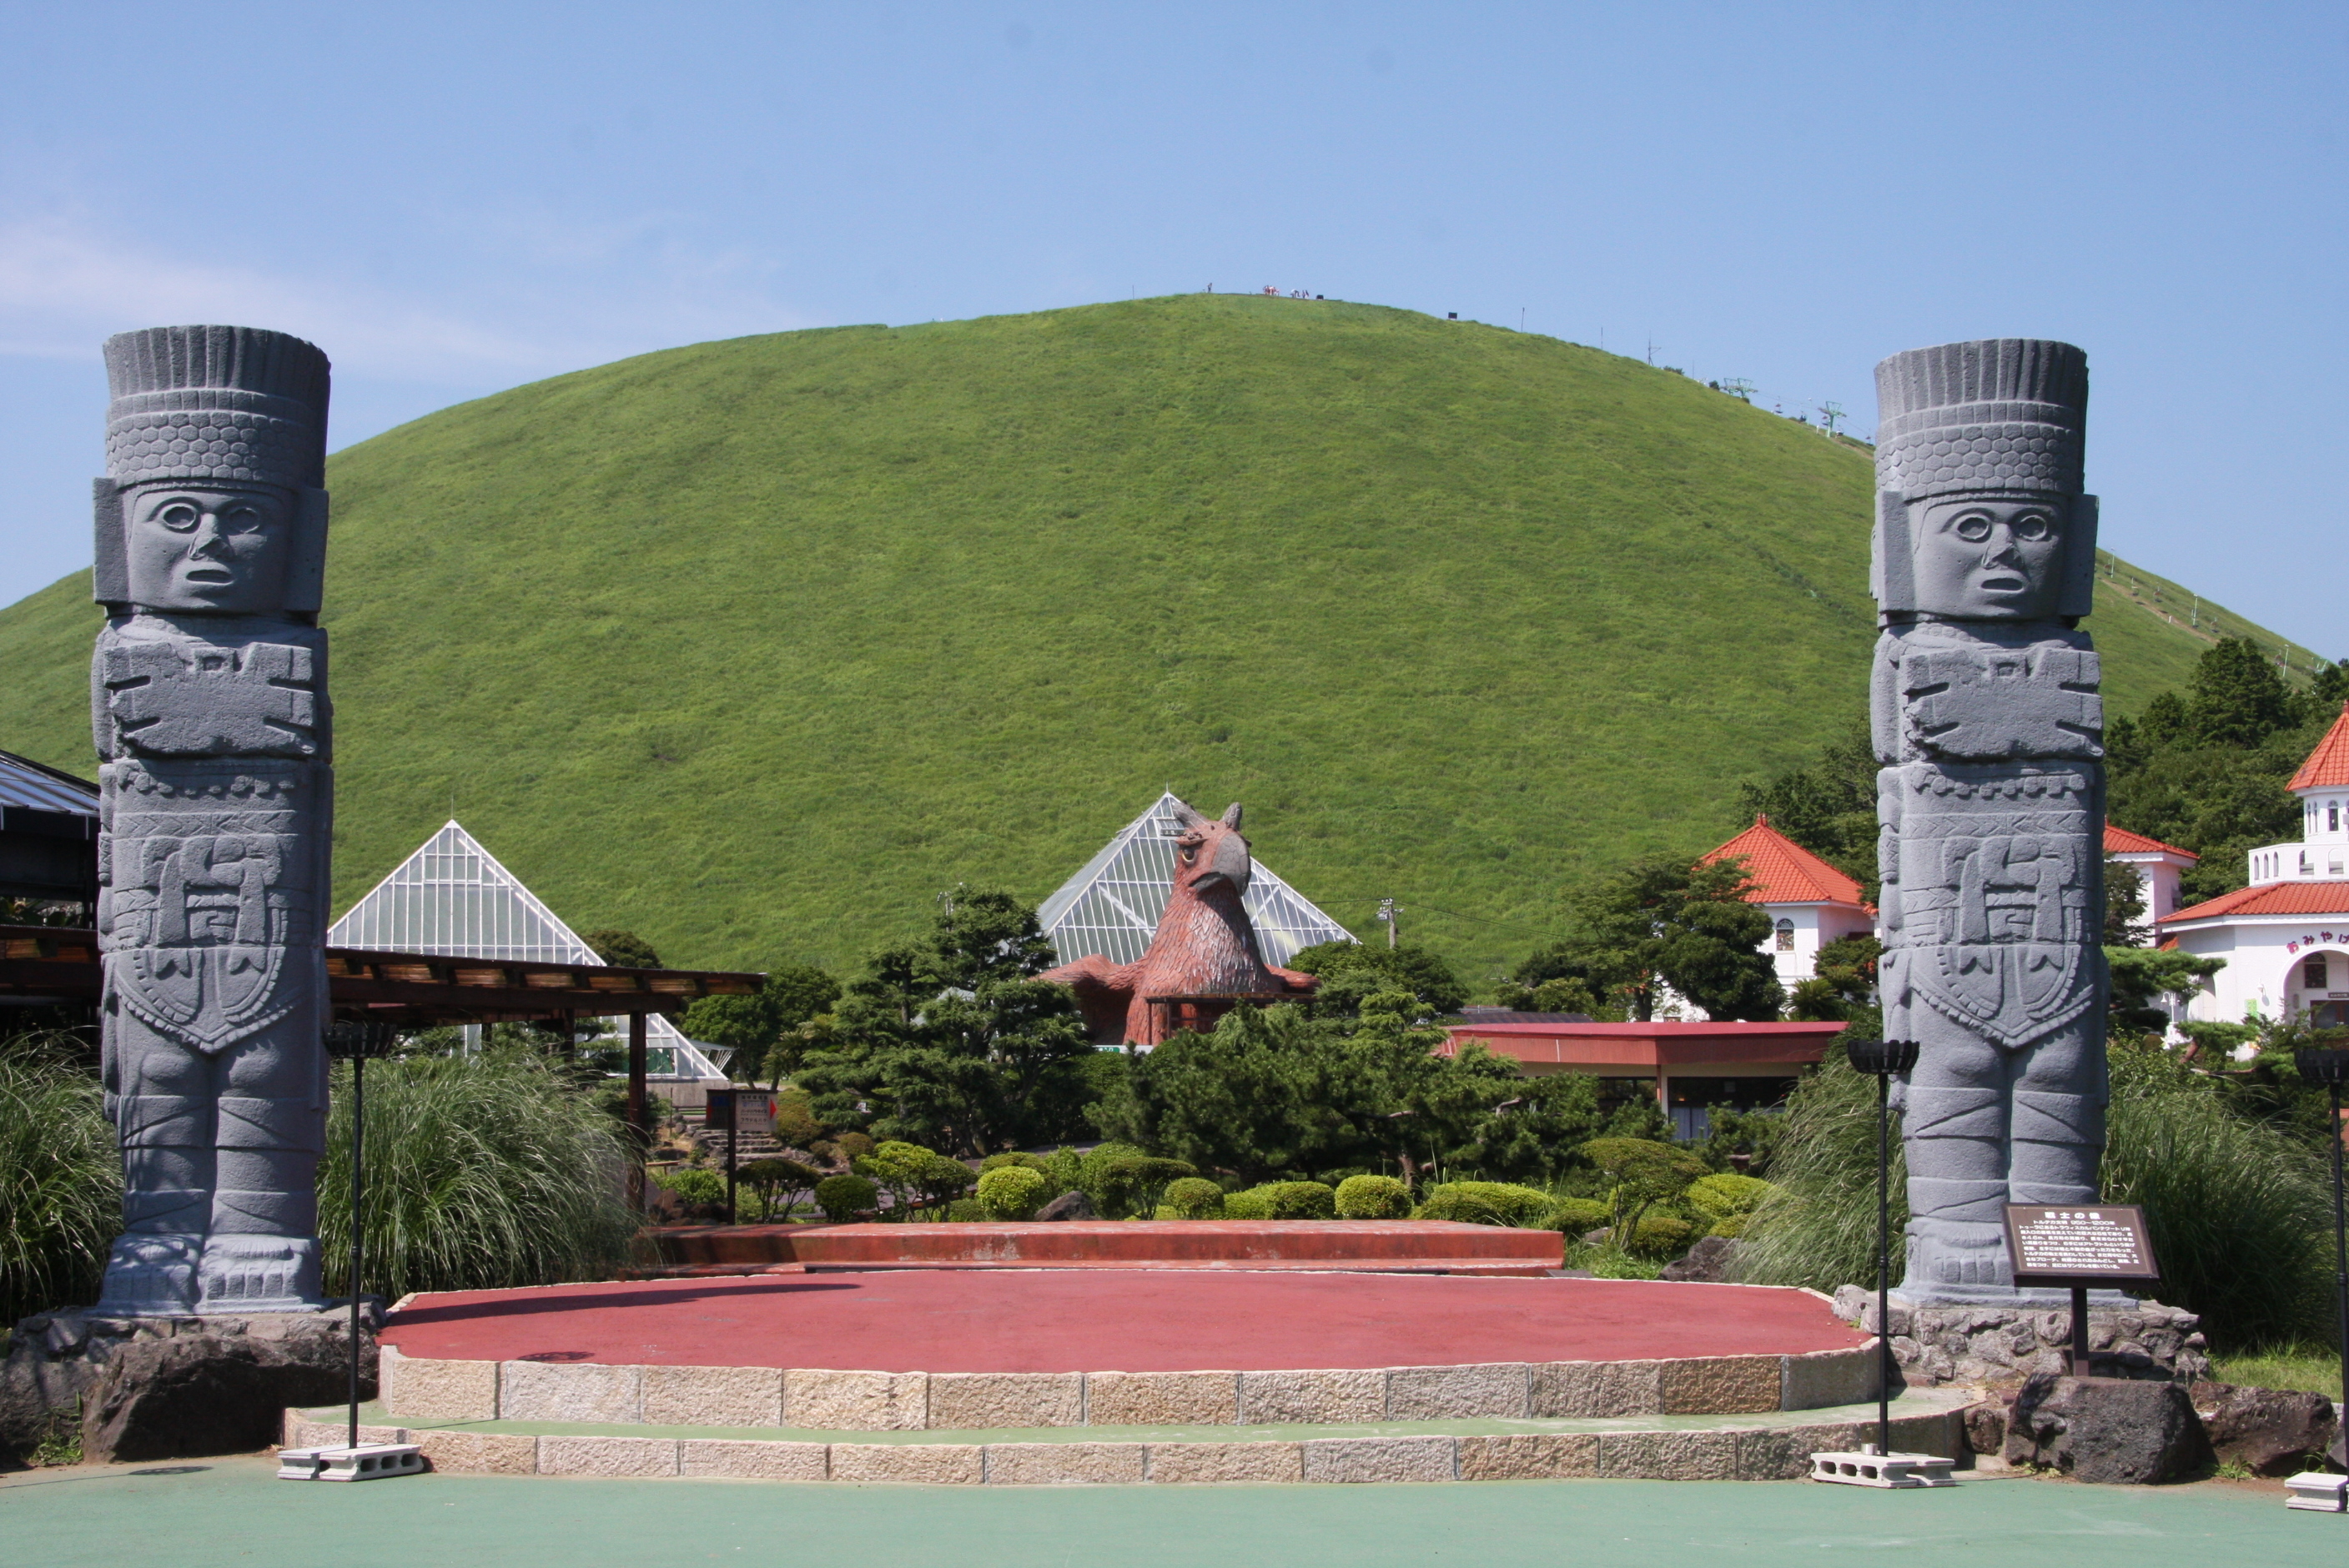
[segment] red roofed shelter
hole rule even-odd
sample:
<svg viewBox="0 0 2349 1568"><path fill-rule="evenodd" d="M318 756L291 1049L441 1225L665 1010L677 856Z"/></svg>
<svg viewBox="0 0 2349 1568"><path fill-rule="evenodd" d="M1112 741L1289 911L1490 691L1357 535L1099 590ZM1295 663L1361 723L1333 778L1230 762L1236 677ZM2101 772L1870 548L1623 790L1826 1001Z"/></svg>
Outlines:
<svg viewBox="0 0 2349 1568"><path fill-rule="evenodd" d="M1771 826L1766 816L1757 816L1754 825L1701 858L1700 864L1743 859L1754 883L1746 897L1771 914L1774 929L1769 946L1780 984L1790 992L1797 983L1815 977L1817 954L1822 947L1845 936L1872 934L1876 911L1863 900L1863 885Z"/></svg>
<svg viewBox="0 0 2349 1568"><path fill-rule="evenodd" d="M1765 1023L1734 1022L1469 1022L1450 1027L1439 1054L1453 1056L1471 1041L1516 1062L1529 1078L1577 1072L1599 1078L1604 1101L1651 1093L1683 1139L1705 1136L1708 1107L1754 1109L1782 1103L1804 1068L1815 1065L1845 1026L1838 1022Z"/></svg>

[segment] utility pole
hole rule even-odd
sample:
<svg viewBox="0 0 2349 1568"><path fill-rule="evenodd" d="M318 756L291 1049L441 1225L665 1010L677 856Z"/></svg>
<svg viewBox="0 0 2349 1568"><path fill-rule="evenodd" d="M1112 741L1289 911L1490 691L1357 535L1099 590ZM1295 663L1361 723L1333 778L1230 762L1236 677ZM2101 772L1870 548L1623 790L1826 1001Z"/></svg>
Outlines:
<svg viewBox="0 0 2349 1568"><path fill-rule="evenodd" d="M1655 362L1655 351L1657 346L1653 342L1651 337L1647 342L1646 363L1652 367Z"/></svg>
<svg viewBox="0 0 2349 1568"><path fill-rule="evenodd" d="M1381 899L1377 918L1387 926L1390 950L1393 950L1398 944L1398 915L1402 907L1392 898Z"/></svg>

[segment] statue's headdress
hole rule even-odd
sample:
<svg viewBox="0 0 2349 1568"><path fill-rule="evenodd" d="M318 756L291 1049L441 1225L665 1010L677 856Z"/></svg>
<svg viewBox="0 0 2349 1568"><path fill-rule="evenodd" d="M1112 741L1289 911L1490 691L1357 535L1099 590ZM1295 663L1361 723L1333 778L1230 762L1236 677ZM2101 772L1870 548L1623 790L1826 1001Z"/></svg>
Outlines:
<svg viewBox="0 0 2349 1568"><path fill-rule="evenodd" d="M2083 488L2082 448L2088 386L2085 354L2071 345L2044 340L1993 338L1898 353L1877 366L1879 414L1877 458L1880 487L1917 498L1969 490L2008 490L2078 494Z"/></svg>
<svg viewBox="0 0 2349 1568"><path fill-rule="evenodd" d="M295 492L296 521L284 585L284 612L305 615L317 610L323 573L326 500L323 487L330 380L329 361L317 346L287 334L243 326L194 325L144 329L115 335L103 345L111 396L106 438L108 475L95 483L96 600L119 608L131 599L125 562L123 492L130 487L157 481L270 485Z"/></svg>
<svg viewBox="0 0 2349 1568"><path fill-rule="evenodd" d="M330 366L324 352L304 340L265 329L202 325L154 328L117 335L103 346L111 398L107 433L109 475L122 486L157 480L217 480L317 488L323 484Z"/></svg>
<svg viewBox="0 0 2349 1568"><path fill-rule="evenodd" d="M2089 613L2093 591L2096 502L2084 492L2083 449L2088 387L2086 355L2078 347L2056 341L2009 338L1954 343L1892 355L1877 366L1879 411L1876 453L1879 498L1872 588L1881 611L1896 613L1920 610L1910 568L1910 505L1965 492L2002 492L2065 498L2065 552L2057 614L2075 618Z"/></svg>

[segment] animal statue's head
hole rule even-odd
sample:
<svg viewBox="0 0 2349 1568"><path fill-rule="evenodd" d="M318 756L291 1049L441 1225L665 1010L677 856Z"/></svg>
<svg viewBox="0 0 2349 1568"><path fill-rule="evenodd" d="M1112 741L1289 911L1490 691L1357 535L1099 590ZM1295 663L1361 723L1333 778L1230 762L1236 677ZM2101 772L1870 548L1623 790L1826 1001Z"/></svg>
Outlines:
<svg viewBox="0 0 2349 1568"><path fill-rule="evenodd" d="M1174 886L1201 895L1226 887L1235 898L1246 893L1252 878L1252 859L1247 842L1240 833L1241 806L1234 802L1219 820L1210 820L1177 799L1174 810L1180 831L1175 839Z"/></svg>

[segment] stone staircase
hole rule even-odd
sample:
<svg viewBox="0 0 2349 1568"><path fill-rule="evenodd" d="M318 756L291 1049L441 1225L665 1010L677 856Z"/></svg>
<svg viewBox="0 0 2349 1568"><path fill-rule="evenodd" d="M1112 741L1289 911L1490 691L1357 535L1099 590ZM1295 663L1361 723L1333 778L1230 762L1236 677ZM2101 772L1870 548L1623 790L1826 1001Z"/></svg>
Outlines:
<svg viewBox="0 0 2349 1568"><path fill-rule="evenodd" d="M759 1159L787 1154L788 1150L771 1132L746 1132L740 1135L738 1163L747 1163ZM726 1131L697 1128L689 1130L688 1136L708 1154L714 1167L722 1171L726 1161L729 1144L735 1142L735 1135Z"/></svg>
<svg viewBox="0 0 2349 1568"><path fill-rule="evenodd" d="M1465 1482L1481 1480L1782 1480L1804 1478L1813 1451L1849 1451L1877 1436L1873 1404L1733 1415L838 1430L820 1428L657 1426L641 1423L397 1418L398 1424L367 1424L360 1440L417 1443L436 1470L594 1477L903 1483L932 1485ZM1977 1398L1969 1390L1911 1391L1894 1403L1891 1439L1895 1450L1967 1458L1962 1410ZM288 1410L284 1440L288 1447L342 1440L340 1409ZM371 1423L395 1420L376 1406L362 1413Z"/></svg>
<svg viewBox="0 0 2349 1568"><path fill-rule="evenodd" d="M526 1474L978 1484L1425 1481L1552 1479L1792 1480L1807 1474L1812 1452L1851 1450L1875 1439L1874 1345L1839 1351L1658 1359L1251 1371L951 1373L411 1357L387 1345L380 1357L383 1401L368 1408L363 1440L417 1444L437 1470ZM1894 1449L1963 1459L1971 1388L1906 1390L1892 1404ZM343 1415L333 1408L286 1412L286 1446L340 1441Z"/></svg>

